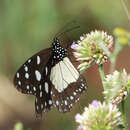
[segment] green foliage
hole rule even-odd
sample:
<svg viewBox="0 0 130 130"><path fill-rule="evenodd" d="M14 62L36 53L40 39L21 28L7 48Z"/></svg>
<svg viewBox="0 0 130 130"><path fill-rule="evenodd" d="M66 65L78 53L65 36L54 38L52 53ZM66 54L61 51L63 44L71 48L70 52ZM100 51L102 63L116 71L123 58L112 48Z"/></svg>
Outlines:
<svg viewBox="0 0 130 130"><path fill-rule="evenodd" d="M22 63L28 58L34 54L42 49L46 48L51 45L51 42L56 33L67 23L72 20L78 21L82 28L77 31L67 34L70 39L77 40L73 38L76 38L82 33L97 29L101 30L102 29L109 30L109 35L116 26L128 28L129 24L125 13L119 0L108 0L110 1L98 0L93 1L91 0L82 0L78 1L72 0L38 0L34 1L28 0L0 0L0 73L3 77L5 74L7 79L10 78L12 82L12 79L15 72ZM69 113L70 116L67 116L60 114L64 117L60 118L59 115L61 115L57 112L52 112L50 117L48 116L49 112L46 116L47 120L39 125L41 125L41 129L45 129L48 128L48 130L51 128L54 130L63 129L71 129L75 129L75 125L71 122L73 119L74 111L71 113L73 114ZM91 77L92 72L87 78L89 85L94 87L89 87L89 90L85 98L84 103L88 104L87 103L92 100L93 93L95 97L102 95L99 93L100 89L95 87L93 83L93 79ZM120 49L120 47L116 44L118 48L114 54L116 58ZM22 124L18 123L18 129L23 128ZM6 86L6 82L4 86L0 84L0 85L4 90ZM127 105L127 110L130 109L128 102ZM126 41L126 39L120 39L120 41ZM122 63L123 59L120 59L120 63ZM15 106L17 104L10 103ZM95 80L96 84L99 81ZM6 89L11 86L10 84ZM71 121L69 120L71 115ZM115 62L115 58L113 61ZM83 102L79 102L82 104ZM23 112L23 116L25 116ZM129 116L128 110L128 115Z"/></svg>

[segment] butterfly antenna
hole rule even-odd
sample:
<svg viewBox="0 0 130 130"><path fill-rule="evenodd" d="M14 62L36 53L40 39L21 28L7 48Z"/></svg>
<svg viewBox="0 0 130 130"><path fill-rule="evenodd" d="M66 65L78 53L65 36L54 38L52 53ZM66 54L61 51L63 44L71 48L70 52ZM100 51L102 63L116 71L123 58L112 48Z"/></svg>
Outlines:
<svg viewBox="0 0 130 130"><path fill-rule="evenodd" d="M56 32L55 38L58 34L59 36L64 29L65 31L65 28L69 25L75 23L73 24L78 23L74 20L70 21L63 26L57 34Z"/></svg>
<svg viewBox="0 0 130 130"><path fill-rule="evenodd" d="M64 34L73 30L80 28L80 26L76 26L74 27L73 27L69 29L68 29L61 33L57 36L56 37L58 38L62 36Z"/></svg>

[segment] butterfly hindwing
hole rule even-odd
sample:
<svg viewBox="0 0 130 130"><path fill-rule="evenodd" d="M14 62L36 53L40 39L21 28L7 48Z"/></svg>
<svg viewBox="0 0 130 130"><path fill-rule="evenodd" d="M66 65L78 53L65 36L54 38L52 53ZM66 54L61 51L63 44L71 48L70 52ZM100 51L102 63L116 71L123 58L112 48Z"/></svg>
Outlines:
<svg viewBox="0 0 130 130"><path fill-rule="evenodd" d="M81 75L78 80L76 81L78 82L71 83L64 91L60 93L53 87L52 88L52 98L54 106L57 107L60 112L67 112L71 110L75 103L79 101L79 98L84 91L85 93L87 88L86 86L86 82L85 80Z"/></svg>
<svg viewBox="0 0 130 130"><path fill-rule="evenodd" d="M51 70L50 78L53 85L51 94L54 106L57 107L60 112L66 112L70 111L73 106L79 99L79 98L83 92L85 92L87 88L87 85L85 80L79 73L75 68L71 62L66 56L65 58L54 66ZM54 76L55 74L55 78Z"/></svg>

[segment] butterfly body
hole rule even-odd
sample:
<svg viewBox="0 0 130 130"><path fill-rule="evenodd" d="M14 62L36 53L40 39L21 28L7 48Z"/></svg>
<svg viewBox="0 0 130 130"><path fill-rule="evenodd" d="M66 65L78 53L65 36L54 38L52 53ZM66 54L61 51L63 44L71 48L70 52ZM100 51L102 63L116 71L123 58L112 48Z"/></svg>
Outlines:
<svg viewBox="0 0 130 130"><path fill-rule="evenodd" d="M54 62L55 63L59 61L63 60L63 58L68 56L67 51L66 49L61 46L58 39L56 38L55 38L53 43L52 44L52 59Z"/></svg>
<svg viewBox="0 0 130 130"><path fill-rule="evenodd" d="M62 47L59 42L60 41L56 38L55 38L52 43L52 47L41 51L33 56L24 63L16 73L14 79L14 84L16 88L20 91L25 94L31 94L36 96L35 101L35 107L36 115L40 115L43 113L41 112L46 112L50 110L53 106L59 108L57 109L61 112L65 112L70 111L74 104L78 101L80 96L82 92L86 91L87 87L85 79L81 76L77 70L73 65L69 59L68 56L67 49Z"/></svg>

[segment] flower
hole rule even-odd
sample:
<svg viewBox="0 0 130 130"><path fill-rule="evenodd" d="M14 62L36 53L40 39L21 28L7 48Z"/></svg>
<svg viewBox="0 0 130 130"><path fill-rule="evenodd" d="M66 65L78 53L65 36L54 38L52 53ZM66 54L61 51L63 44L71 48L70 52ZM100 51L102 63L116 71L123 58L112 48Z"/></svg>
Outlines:
<svg viewBox="0 0 130 130"><path fill-rule="evenodd" d="M73 50L77 50L78 46L78 43L77 45L74 41L71 46L71 47Z"/></svg>
<svg viewBox="0 0 130 130"><path fill-rule="evenodd" d="M83 127L82 126L78 126L78 129L76 130L83 130Z"/></svg>
<svg viewBox="0 0 130 130"><path fill-rule="evenodd" d="M92 105L96 108L98 108L99 104L100 103L96 100L95 99L92 103Z"/></svg>
<svg viewBox="0 0 130 130"><path fill-rule="evenodd" d="M128 44L130 45L130 32L129 32L122 28L115 28L114 30L114 34L117 39L118 43L122 46L124 46Z"/></svg>
<svg viewBox="0 0 130 130"><path fill-rule="evenodd" d="M76 113L75 119L76 121L80 121L82 117L79 113L77 115Z"/></svg>
<svg viewBox="0 0 130 130"><path fill-rule="evenodd" d="M77 41L76 50L74 47L74 51L75 49L74 55L77 59L77 61L81 61L82 63L77 67L81 70L85 70L84 69L89 67L92 63L95 63L99 65L105 63L110 55L110 53L109 49L112 47L113 43L113 37L107 34L107 33L103 31L99 31L95 30L97 31L93 31L88 34L83 34L85 35L81 36L79 41Z"/></svg>
<svg viewBox="0 0 130 130"><path fill-rule="evenodd" d="M106 75L106 76L103 82L104 86L104 92L103 92L105 96L106 101L110 102L114 104L118 104L119 103L123 100L126 99L127 95L128 96L129 91L128 91L130 87L128 75L127 77L127 73L125 69L124 68L122 72L118 72L117 70L113 72L113 74Z"/></svg>
<svg viewBox="0 0 130 130"><path fill-rule="evenodd" d="M102 103L98 101L92 101L94 102L87 107L85 107L83 114L80 115L81 118L75 121L80 124L79 125L78 130L116 130L114 129L120 125L123 125L123 122L121 117L122 117L121 113L117 107L117 106L110 103L111 104L107 104L104 102ZM95 107L94 103L99 104Z"/></svg>

